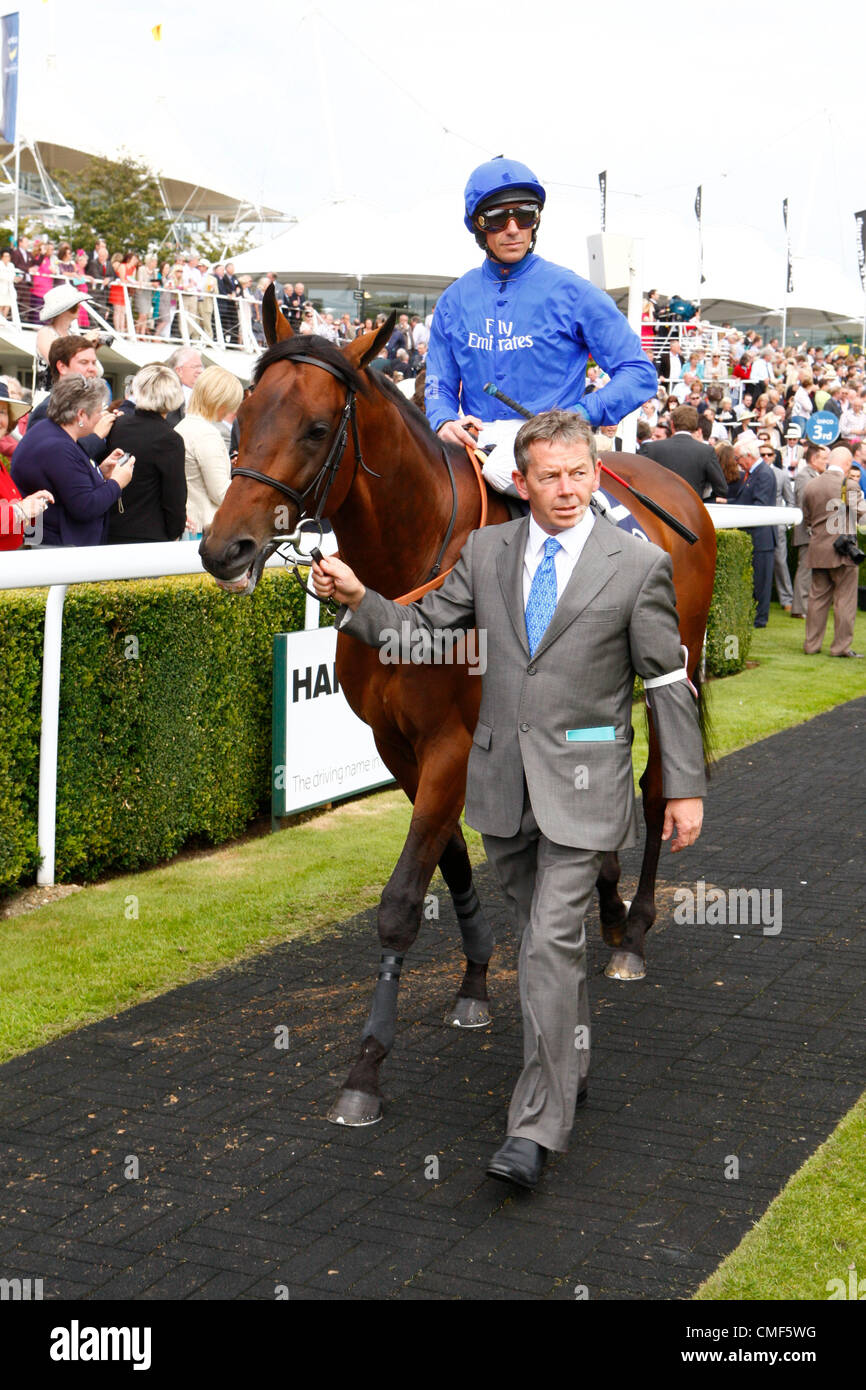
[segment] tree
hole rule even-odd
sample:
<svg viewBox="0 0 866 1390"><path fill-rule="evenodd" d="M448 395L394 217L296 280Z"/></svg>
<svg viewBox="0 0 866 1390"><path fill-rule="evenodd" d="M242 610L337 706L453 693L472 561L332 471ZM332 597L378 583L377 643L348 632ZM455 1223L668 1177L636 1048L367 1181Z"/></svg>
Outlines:
<svg viewBox="0 0 866 1390"><path fill-rule="evenodd" d="M73 246L80 246L90 251L96 238L101 236L106 240L110 253L131 251L146 252L151 244L160 245L169 234L172 221L165 208L156 176L145 164L124 153L120 159L114 160L103 157L92 157L81 171L75 174L53 169L52 176L76 211L74 221L63 233Z"/></svg>
<svg viewBox="0 0 866 1390"><path fill-rule="evenodd" d="M210 265L223 264L250 249L250 233L236 231L233 233L227 228L224 234L201 233L191 238L192 249Z"/></svg>

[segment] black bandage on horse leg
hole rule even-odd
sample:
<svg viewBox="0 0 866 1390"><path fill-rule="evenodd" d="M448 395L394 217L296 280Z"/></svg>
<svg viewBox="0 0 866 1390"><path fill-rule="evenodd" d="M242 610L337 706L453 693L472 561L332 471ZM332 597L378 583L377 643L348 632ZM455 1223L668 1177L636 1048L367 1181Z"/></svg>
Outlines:
<svg viewBox="0 0 866 1390"><path fill-rule="evenodd" d="M397 996L403 956L389 950L385 950L381 953L379 974L374 993L371 1011L362 1031L362 1040L372 1035L388 1052L393 1045L396 1019Z"/></svg>
<svg viewBox="0 0 866 1390"><path fill-rule="evenodd" d="M462 893L452 892L452 898L458 918L466 957L470 961L477 964L487 964L491 957L495 943L494 935L482 909L474 886L470 886L468 890Z"/></svg>

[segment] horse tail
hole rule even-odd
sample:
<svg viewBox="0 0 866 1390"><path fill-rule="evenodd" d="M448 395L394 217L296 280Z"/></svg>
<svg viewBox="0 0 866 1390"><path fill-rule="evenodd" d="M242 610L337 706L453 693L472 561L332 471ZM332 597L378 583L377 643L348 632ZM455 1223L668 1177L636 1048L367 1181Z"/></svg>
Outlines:
<svg viewBox="0 0 866 1390"><path fill-rule="evenodd" d="M715 748L715 734L705 681L702 676L702 664L700 661L691 679L697 693L697 710L706 774L710 776L716 759Z"/></svg>

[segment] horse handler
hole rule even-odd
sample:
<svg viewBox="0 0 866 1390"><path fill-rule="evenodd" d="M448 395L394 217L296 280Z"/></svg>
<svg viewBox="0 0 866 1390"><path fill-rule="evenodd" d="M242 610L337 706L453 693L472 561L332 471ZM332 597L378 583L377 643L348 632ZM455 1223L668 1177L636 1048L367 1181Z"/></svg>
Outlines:
<svg viewBox="0 0 866 1390"><path fill-rule="evenodd" d="M443 440L471 447L475 442L465 426L478 426L480 448L496 447L484 467L485 478L499 491L512 491L513 441L519 425L510 409L483 392L488 382L535 414L553 407L572 410L589 420L595 429L616 424L658 392L658 377L638 338L609 296L573 272L539 257L533 252L547 193L532 171L520 162L499 156L477 167L470 176L464 192L465 224L486 254L484 264L460 277L438 300L430 331L425 388L425 410L431 425ZM584 396L589 352L611 378L604 387Z"/></svg>
<svg viewBox="0 0 866 1390"><path fill-rule="evenodd" d="M473 532L440 589L405 607L366 589L349 567L335 557L322 558L311 571L317 595L345 605L337 620L340 630L382 649L407 621L436 648L474 627L486 635L487 665L467 776L466 821L482 833L485 849L521 931L519 979L524 1035L524 1064L510 1103L505 1141L488 1166L488 1174L531 1189L538 1183L548 1150L565 1151L577 1106L585 1100L589 1062L589 1020L584 921L605 852L636 844L637 828L631 760L631 707L635 672L644 679L660 744L666 808L663 835L676 851L694 843L700 833L705 782L702 743L695 700L683 669L670 557L657 546L627 534L590 510L589 501L600 480L592 425L572 412L550 411L523 425L515 440L514 488L530 507L529 517Z"/></svg>

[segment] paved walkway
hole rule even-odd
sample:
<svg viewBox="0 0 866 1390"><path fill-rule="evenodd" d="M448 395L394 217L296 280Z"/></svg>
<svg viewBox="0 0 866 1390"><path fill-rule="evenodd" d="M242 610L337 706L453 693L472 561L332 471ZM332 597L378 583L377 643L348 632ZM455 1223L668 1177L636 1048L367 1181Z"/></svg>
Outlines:
<svg viewBox="0 0 866 1390"><path fill-rule="evenodd" d="M450 904L443 898L442 920L427 923L404 978L399 1039L385 1070L388 1109L381 1125L357 1132L330 1127L323 1113L343 1076L367 1008L377 954L373 913L363 914L320 942L290 944L20 1058L0 1069L0 1276L43 1278L46 1298L139 1298L295 1298L573 1298L579 1285L594 1299L688 1298L860 1095L866 1061L866 781L863 777L866 698L726 758L715 775L704 835L695 851L662 858L662 924L650 935L648 979L629 985L605 980L596 919L590 925L594 1033L590 1104L578 1115L572 1150L549 1168L536 1194L516 1194L484 1177L485 1161L502 1136L506 1103L521 1058L514 939L486 869L477 877L502 939L491 973L495 1021L489 1032L458 1033L440 1020L461 968ZM673 889L699 881L725 888L757 888L782 892L782 930L771 936L759 925L674 925ZM624 880L635 880L635 852L626 855ZM282 1028L288 1028L288 1049L274 1046Z"/></svg>

